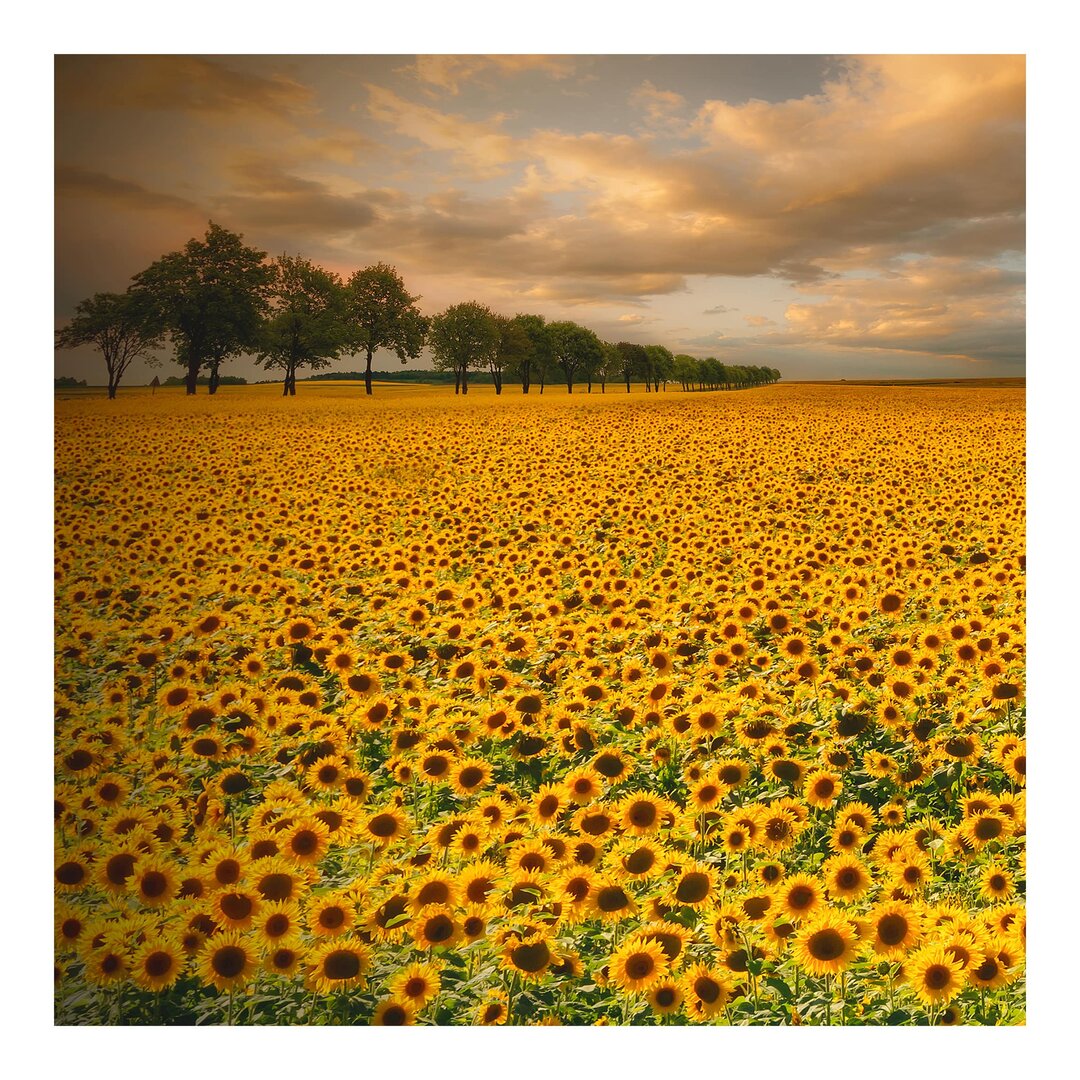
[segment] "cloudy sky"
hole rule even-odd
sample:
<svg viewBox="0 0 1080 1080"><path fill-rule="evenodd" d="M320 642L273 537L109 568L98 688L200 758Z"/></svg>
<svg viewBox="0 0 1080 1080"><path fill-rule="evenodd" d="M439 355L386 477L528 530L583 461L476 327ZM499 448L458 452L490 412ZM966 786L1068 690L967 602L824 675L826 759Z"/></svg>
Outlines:
<svg viewBox="0 0 1080 1080"><path fill-rule="evenodd" d="M301 253L343 274L377 261L394 263L428 315L461 300L477 299L506 314L525 311L582 322L606 339L665 344L675 352L778 367L788 378L1000 376L1024 374L1025 66L1023 56L525 56L323 57L60 56L56 61L56 320L60 326L85 295L125 288L133 274L217 221L269 253ZM83 350L56 353L56 372L100 381L99 358ZM259 375L251 361L228 364L228 373ZM396 357L376 355L376 367L398 366Z"/></svg>

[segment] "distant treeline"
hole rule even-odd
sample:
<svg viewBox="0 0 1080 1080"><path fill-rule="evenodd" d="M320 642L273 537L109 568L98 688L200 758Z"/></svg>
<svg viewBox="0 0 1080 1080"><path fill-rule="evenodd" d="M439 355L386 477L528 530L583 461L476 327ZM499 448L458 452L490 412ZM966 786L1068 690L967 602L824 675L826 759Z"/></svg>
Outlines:
<svg viewBox="0 0 1080 1080"><path fill-rule="evenodd" d="M343 356L365 356L365 371L311 376L336 380L362 379L371 395L373 378L405 382L454 382L455 394L468 392L469 378L492 384L500 395L506 380L518 383L526 395L534 385L542 395L547 382L564 381L570 394L576 383L605 391L607 383L642 383L647 392L658 392L672 381L687 390L729 390L766 385L781 378L778 369L676 355L664 345L603 341L593 330L569 320L549 321L537 314L500 315L475 300L459 303L432 317L423 316L395 268L382 263L357 270L346 280L300 256L282 255L271 261L265 252L243 245L243 237L211 222L203 240L192 239L179 251L168 253L136 275L125 293L99 293L80 302L70 323L57 334L57 347L96 346L106 360L109 398L113 398L125 370L136 357L157 365L156 351L168 340L174 348L173 360L186 370L185 378L169 377L163 385L185 385L189 395L204 384L212 395L221 384L244 385L246 379L220 375L221 364L235 356L252 355L261 367L283 371L283 395L295 395L298 371L324 369ZM373 372L371 359L378 350L393 352L402 363L417 359L426 346L434 362L434 371Z"/></svg>
<svg viewBox="0 0 1080 1080"><path fill-rule="evenodd" d="M88 386L86 380L78 380L72 377L66 376L54 378L54 388L59 389L68 389Z"/></svg>
<svg viewBox="0 0 1080 1080"><path fill-rule="evenodd" d="M218 377L217 385L247 385L248 381L245 377L227 375ZM186 379L176 376L169 376L161 385L167 387L177 387L186 385ZM209 376L199 376L196 380L196 385L201 386L209 386L211 381Z"/></svg>

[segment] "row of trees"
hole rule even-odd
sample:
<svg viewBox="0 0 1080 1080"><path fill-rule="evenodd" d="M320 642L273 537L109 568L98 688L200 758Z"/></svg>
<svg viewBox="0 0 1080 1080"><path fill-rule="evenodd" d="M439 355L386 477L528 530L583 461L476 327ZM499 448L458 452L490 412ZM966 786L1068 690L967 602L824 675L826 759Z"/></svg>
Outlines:
<svg viewBox="0 0 1080 1080"><path fill-rule="evenodd" d="M643 380L647 391L658 392L674 379L686 389L742 388L774 381L781 376L775 369L734 366L672 353L663 346L603 342L592 330L569 321L547 322L541 315L500 316L475 301L456 304L430 319L421 314L395 269L382 263L359 270L346 280L302 257L283 255L270 260L265 252L243 245L242 237L211 222L203 240L192 239L179 251L167 254L136 275L126 293L100 293L80 303L72 320L57 334L57 348L94 344L103 355L108 373L108 397L113 398L127 368L138 357L155 366L167 339L174 349L174 359L184 367L187 392L192 395L203 381L213 395L221 382L220 367L230 357L253 354L261 367L282 371L283 395L295 395L298 371L323 369L342 355L365 356L365 393L372 394L372 358L380 349L394 352L403 364L428 346L437 370L453 373L456 393L467 393L469 371L489 371L498 395L507 379L518 381L526 394L559 376L572 394L575 383L606 389L607 382Z"/></svg>

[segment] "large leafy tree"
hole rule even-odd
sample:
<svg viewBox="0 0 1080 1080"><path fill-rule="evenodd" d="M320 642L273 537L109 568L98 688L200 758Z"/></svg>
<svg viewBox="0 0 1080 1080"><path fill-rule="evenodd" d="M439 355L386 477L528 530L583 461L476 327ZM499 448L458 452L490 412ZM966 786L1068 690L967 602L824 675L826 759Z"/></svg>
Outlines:
<svg viewBox="0 0 1080 1080"><path fill-rule="evenodd" d="M133 360L140 358L155 366L160 362L153 352L161 343L143 307L130 291L123 293L97 293L76 305L74 317L57 333L56 348L70 348L92 344L103 354L108 374L108 398L114 399L122 377Z"/></svg>
<svg viewBox="0 0 1080 1080"><path fill-rule="evenodd" d="M523 392L528 394L534 380L539 381L542 389L552 363L551 340L548 326L543 316L531 314L517 314L512 321L525 334L530 346L514 358L512 363L508 365L507 371L520 378Z"/></svg>
<svg viewBox="0 0 1080 1080"><path fill-rule="evenodd" d="M630 392L631 378L636 375L647 375L647 369L648 357L644 346L636 343L620 342L615 345L621 357L621 374L625 382L627 392Z"/></svg>
<svg viewBox="0 0 1080 1080"><path fill-rule="evenodd" d="M646 389L651 378L654 392L659 392L661 381L665 384L672 376L674 369L674 358L672 352L663 345L652 345L644 347L647 358L646 379Z"/></svg>
<svg viewBox="0 0 1080 1080"><path fill-rule="evenodd" d="M533 347L531 339L518 318L510 318L503 316L495 316L499 331L500 338L498 348L488 361L497 396L502 393L504 373L519 370L523 364L528 364Z"/></svg>
<svg viewBox="0 0 1080 1080"><path fill-rule="evenodd" d="M549 329L552 346L552 354L555 362L561 369L565 377L569 393L572 393L574 379L578 375L586 376L591 384L592 373L604 357L599 337L592 331L568 320L549 324Z"/></svg>
<svg viewBox="0 0 1080 1080"><path fill-rule="evenodd" d="M155 330L168 335L176 349L176 361L186 368L186 393L195 394L200 369L209 370L209 393L214 393L218 387L220 363L232 356L257 350L274 270L266 262L266 253L242 244L242 236L211 222L203 240L191 239L181 250L168 253L133 278L132 290Z"/></svg>
<svg viewBox="0 0 1080 1080"><path fill-rule="evenodd" d="M295 395L296 371L305 366L313 370L325 367L342 353L347 343L343 284L338 276L299 256L282 255L273 262L275 278L271 298L271 310L263 325L257 361L266 369L283 369L283 396Z"/></svg>
<svg viewBox="0 0 1080 1080"><path fill-rule="evenodd" d="M406 290L402 279L394 267L381 263L356 271L347 283L345 296L351 351L366 354L365 393L372 395L372 356L378 349L391 349L402 362L418 357L425 343L428 321L415 306L419 297L411 296Z"/></svg>
<svg viewBox="0 0 1080 1080"><path fill-rule="evenodd" d="M453 371L455 375L455 393L468 393L467 374L469 369L482 369L490 366L499 349L501 337L497 318L489 308L476 302L464 302L452 306L432 319L428 341L437 370Z"/></svg>

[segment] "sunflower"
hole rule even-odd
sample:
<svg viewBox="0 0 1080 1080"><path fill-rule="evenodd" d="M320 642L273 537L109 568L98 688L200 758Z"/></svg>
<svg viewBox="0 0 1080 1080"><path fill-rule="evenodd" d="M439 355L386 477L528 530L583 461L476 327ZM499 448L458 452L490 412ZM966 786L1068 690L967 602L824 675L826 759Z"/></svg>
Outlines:
<svg viewBox="0 0 1080 1080"><path fill-rule="evenodd" d="M441 988L441 966L431 962L413 962L395 974L388 983L388 988L392 996L400 1001L409 1002L418 1012L431 1000L437 996Z"/></svg>
<svg viewBox="0 0 1080 1080"><path fill-rule="evenodd" d="M271 947L294 943L298 939L302 929L298 903L292 899L262 904L254 924L259 940L267 947Z"/></svg>
<svg viewBox="0 0 1080 1080"><path fill-rule="evenodd" d="M645 880L654 877L663 871L665 862L661 847L646 837L623 839L610 853L609 858L611 871L621 879L630 880Z"/></svg>
<svg viewBox="0 0 1080 1080"><path fill-rule="evenodd" d="M356 921L356 905L351 899L339 890L312 897L307 904L307 928L314 937L335 937L350 932Z"/></svg>
<svg viewBox="0 0 1080 1080"><path fill-rule="evenodd" d="M984 867L981 873L979 881L980 885L979 896L992 903L1003 903L1011 899L1015 894L1015 885L1013 877L1008 870L991 861Z"/></svg>
<svg viewBox="0 0 1080 1080"><path fill-rule="evenodd" d="M782 852L793 845L802 829L801 823L790 810L781 806L771 805L762 813L761 822L760 845L771 853Z"/></svg>
<svg viewBox="0 0 1080 1080"><path fill-rule="evenodd" d="M931 876L930 863L926 856L917 850L906 849L892 865L891 869L894 876L895 888L911 899L921 894L929 883Z"/></svg>
<svg viewBox="0 0 1080 1080"><path fill-rule="evenodd" d="M307 769L305 773L305 781L311 790L319 792L329 792L337 790L341 784L345 775L347 767L345 759L339 755L329 754L314 761Z"/></svg>
<svg viewBox="0 0 1080 1080"><path fill-rule="evenodd" d="M482 758L470 757L454 763L450 773L450 781L454 791L460 796L465 797L475 795L485 787L490 779L491 773L491 764Z"/></svg>
<svg viewBox="0 0 1080 1080"><path fill-rule="evenodd" d="M210 903L210 915L218 925L233 930L246 930L251 928L262 904L260 897L253 889L236 889L232 890L222 890L214 894Z"/></svg>
<svg viewBox="0 0 1080 1080"><path fill-rule="evenodd" d="M539 825L554 823L569 801L569 797L563 785L542 784L533 799L532 804L532 818Z"/></svg>
<svg viewBox="0 0 1080 1080"><path fill-rule="evenodd" d="M432 906L424 909L413 919L410 928L417 948L428 950L433 948L453 945L460 939L462 932L460 921L451 909L447 907Z"/></svg>
<svg viewBox="0 0 1080 1080"><path fill-rule="evenodd" d="M502 991L491 991L477 1008L474 1014L474 1023L481 1026L496 1026L505 1024L509 1016L506 992Z"/></svg>
<svg viewBox="0 0 1080 1080"><path fill-rule="evenodd" d="M318 993L332 993L354 988L362 988L365 983L365 976L370 966L370 951L366 945L357 939L349 936L333 937L317 947L306 958L305 987Z"/></svg>
<svg viewBox="0 0 1080 1080"><path fill-rule="evenodd" d="M409 827L408 819L404 812L392 804L388 805L371 813L363 824L360 833L363 837L381 847L387 847L408 835Z"/></svg>
<svg viewBox="0 0 1080 1080"><path fill-rule="evenodd" d="M370 1021L373 1026L409 1026L415 1022L415 1007L409 1002L390 998L379 1003Z"/></svg>
<svg viewBox="0 0 1080 1080"><path fill-rule="evenodd" d="M173 986L183 972L187 961L183 951L175 941L167 937L158 936L146 939L136 952L130 970L133 981L145 990L157 992Z"/></svg>
<svg viewBox="0 0 1080 1080"><path fill-rule="evenodd" d="M609 747L596 755L592 761L592 766L607 782L616 782L627 778L633 769L626 754L617 748Z"/></svg>
<svg viewBox="0 0 1080 1080"><path fill-rule="evenodd" d="M306 956L304 949L295 942L289 942L269 946L266 953L263 963L264 970L271 974L291 978L295 976Z"/></svg>
<svg viewBox="0 0 1080 1080"><path fill-rule="evenodd" d="M1007 964L1003 961L1001 953L992 951L983 953L981 957L977 957L975 961L968 971L968 975L970 982L981 990L996 990L1006 985L1010 982Z"/></svg>
<svg viewBox="0 0 1080 1080"><path fill-rule="evenodd" d="M129 966L122 949L107 943L102 948L93 950L84 958L84 977L96 985L104 987L118 983L126 979L129 973Z"/></svg>
<svg viewBox="0 0 1080 1080"><path fill-rule="evenodd" d="M837 974L846 968L855 958L857 951L857 935L851 923L834 910L826 909L803 925L794 940L795 957L796 963L817 975Z"/></svg>
<svg viewBox="0 0 1080 1080"><path fill-rule="evenodd" d="M540 980L557 958L546 935L538 931L523 937L511 935L504 945L502 966L507 970L516 973L524 980Z"/></svg>
<svg viewBox="0 0 1080 1080"><path fill-rule="evenodd" d="M731 996L732 988L727 975L718 968L698 962L686 970L681 980L681 985L684 992L687 1014L692 1020L700 1022L708 1021L724 1010Z"/></svg>
<svg viewBox="0 0 1080 1080"><path fill-rule="evenodd" d="M620 883L613 878L598 880L589 899L593 913L603 921L615 923L636 914L637 906L631 893Z"/></svg>
<svg viewBox="0 0 1080 1080"><path fill-rule="evenodd" d="M683 865L679 870L677 876L671 885L670 896L672 903L697 909L708 903L716 887L716 875L714 867L699 861L693 861Z"/></svg>
<svg viewBox="0 0 1080 1080"><path fill-rule="evenodd" d="M410 890L410 902L414 911L418 912L429 906L453 906L456 898L456 884L453 876L443 872L435 871L419 879Z"/></svg>
<svg viewBox="0 0 1080 1080"><path fill-rule="evenodd" d="M602 777L596 769L590 766L582 766L571 771L563 779L562 784L572 802L584 806L603 794L603 786Z"/></svg>
<svg viewBox="0 0 1080 1080"><path fill-rule="evenodd" d="M668 977L664 977L654 983L647 992L646 999L652 1011L659 1016L665 1016L675 1014L682 1008L685 997L683 986L679 980Z"/></svg>
<svg viewBox="0 0 1080 1080"><path fill-rule="evenodd" d="M608 978L610 983L629 993L641 993L647 991L656 982L667 974L668 962L661 946L653 939L635 933L624 942L608 961Z"/></svg>
<svg viewBox="0 0 1080 1080"><path fill-rule="evenodd" d="M980 851L989 843L1006 840L1010 832L1010 821L1002 814L990 811L976 814L966 820L963 824L962 829L964 837L975 851Z"/></svg>
<svg viewBox="0 0 1080 1080"><path fill-rule="evenodd" d="M295 900L302 896L309 888L308 871L278 854L257 859L249 864L243 879L249 882L262 899L268 901L278 901Z"/></svg>
<svg viewBox="0 0 1080 1080"><path fill-rule="evenodd" d="M918 943L922 936L922 920L918 912L907 903L900 901L887 901L877 905L863 918L857 921L860 935L874 953L886 958L900 959Z"/></svg>
<svg viewBox="0 0 1080 1080"><path fill-rule="evenodd" d="M91 883L93 875L93 857L95 849L93 845L85 844L61 853L57 858L54 870L54 887L58 893L76 892L86 887Z"/></svg>
<svg viewBox="0 0 1080 1080"><path fill-rule="evenodd" d="M964 972L959 962L939 944L930 944L920 949L904 961L904 977L920 1000L930 1007L946 1006L962 990L965 982Z"/></svg>
<svg viewBox="0 0 1080 1080"><path fill-rule="evenodd" d="M243 986L253 977L258 967L258 952L252 941L234 930L212 936L206 943L198 956L198 970L201 981L207 985L212 985L220 992L230 991Z"/></svg>
<svg viewBox="0 0 1080 1080"><path fill-rule="evenodd" d="M169 859L156 855L147 855L137 859L130 886L142 904L148 907L165 907L179 894L180 884L176 868Z"/></svg>
<svg viewBox="0 0 1080 1080"><path fill-rule="evenodd" d="M823 902L823 885L815 876L804 873L799 873L783 880L774 893L780 906L787 915L794 919L805 918L817 910Z"/></svg>
<svg viewBox="0 0 1080 1080"><path fill-rule="evenodd" d="M125 843L115 845L103 851L96 867L98 884L107 892L117 894L126 891L135 872L135 864L146 854L132 837L128 836Z"/></svg>
<svg viewBox="0 0 1080 1080"><path fill-rule="evenodd" d="M816 770L808 775L804 787L804 797L807 803L815 807L823 809L830 807L839 795L843 786L840 778L836 773L823 770Z"/></svg>

